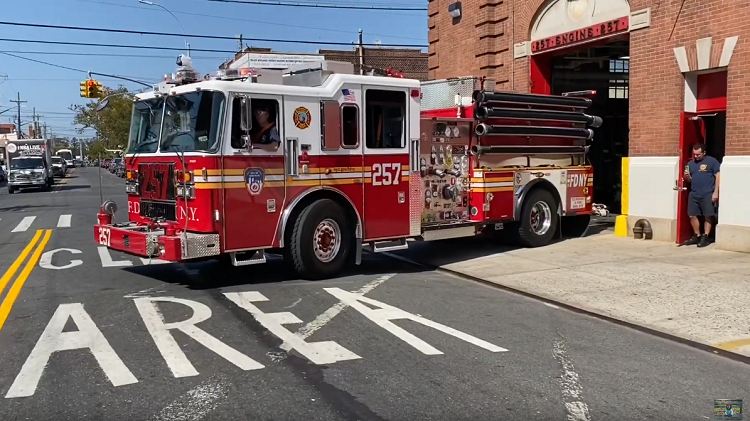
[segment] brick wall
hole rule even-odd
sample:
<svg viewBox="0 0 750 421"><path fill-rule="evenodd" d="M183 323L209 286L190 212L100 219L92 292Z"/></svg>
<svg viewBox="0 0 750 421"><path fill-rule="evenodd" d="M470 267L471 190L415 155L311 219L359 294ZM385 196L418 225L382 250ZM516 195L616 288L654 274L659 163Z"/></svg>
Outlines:
<svg viewBox="0 0 750 421"><path fill-rule="evenodd" d="M679 46L693 46L697 39L713 36L714 50L720 53L725 37L740 36L728 70L726 155L750 155L750 50L750 23L747 19L750 7L746 0L718 0L703 2L686 1L681 11L682 0L631 0L631 11L648 7L652 8L650 28L631 33L630 94L630 156L665 156L678 154L680 121L679 114L684 108L684 79L678 68L673 49Z"/></svg>
<svg viewBox="0 0 750 421"><path fill-rule="evenodd" d="M651 7L651 28L631 32L630 91L630 156L673 156L678 154L679 143L680 113L684 108L684 80L674 56L674 47L694 45L697 39L712 36L715 44L721 44L726 37L740 36L728 70L727 155L750 155L750 22L747 18L750 8L748 0L685 1L681 0L630 0L631 11ZM549 0L462 0L463 17L456 22L448 15L448 6L455 0L430 0L428 8L429 76L434 79L469 75L486 76L496 79L500 90L529 92L529 57L513 60L513 44L529 40L532 25L542 7ZM721 45L713 49L721 51Z"/></svg>

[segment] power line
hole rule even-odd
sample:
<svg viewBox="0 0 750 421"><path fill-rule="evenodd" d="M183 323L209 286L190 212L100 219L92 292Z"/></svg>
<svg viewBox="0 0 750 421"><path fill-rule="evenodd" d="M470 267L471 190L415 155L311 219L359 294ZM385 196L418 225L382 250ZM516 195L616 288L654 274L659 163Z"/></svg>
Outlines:
<svg viewBox="0 0 750 421"><path fill-rule="evenodd" d="M263 21L239 18L227 16L212 15L179 11L173 11L174 14L188 16L196 16L204 19L209 18L251 23L267 25L277 27L286 27L304 29L310 29L318 31L322 31L342 33L353 35L357 31L349 31L337 29L287 24L287 23ZM77 1L94 4L152 11L153 7L128 5L94 0L74 0ZM423 40L423 38L407 37L388 34L373 33L368 31L368 34L378 36L398 39L417 40Z"/></svg>
<svg viewBox="0 0 750 421"><path fill-rule="evenodd" d="M237 41L237 37L222 36L195 34L169 33L163 32L139 31L120 29L98 28L58 25L40 24L0 21L0 25L28 27L48 29L57 29L87 31L144 35L165 36L187 38L195 38ZM322 45L341 45L351 46L356 44L352 43L325 41L311 41L295 40L248 38L242 37L243 41L278 43L303 44ZM375 47L423 48L427 48L427 45L403 44L361 44L362 46Z"/></svg>
<svg viewBox="0 0 750 421"><path fill-rule="evenodd" d="M174 59L173 55L149 55L127 54L88 53L76 52L44 51L21 51L5 50L0 52L1 53L30 54L51 55L74 56L84 56L107 57L139 58L168 59ZM191 59L196 60L222 60L226 59L226 56L191 56ZM20 80L15 78L8 78L14 80Z"/></svg>
<svg viewBox="0 0 750 421"><path fill-rule="evenodd" d="M210 2L227 3L253 5L277 6L292 7L314 8L329 9L363 10L382 11L427 11L426 7L415 8L399 7L367 6L355 6L329 5L306 3L275 2L258 0L206 0Z"/></svg>
<svg viewBox="0 0 750 421"><path fill-rule="evenodd" d="M87 53L69 52L24 51L0 51L0 54L5 53L30 54L52 55L73 56L88 56L111 57L153 58L154 59L173 59L175 56L146 55L128 54ZM426 56L397 56L392 58L403 59L424 60ZM227 57L210 57L206 56L200 57L191 56L192 59L223 60ZM161 47L148 47L123 45L122 48L150 48L161 49ZM80 43L84 46L96 47L99 45L86 43ZM178 48L164 47L167 49L182 51L185 48ZM391 59L391 57L377 57L377 59ZM140 79L152 79L154 78L134 77ZM20 80L22 79L10 78L8 80ZM227 52L219 50L211 50L218 52ZM196 50L191 48L191 51L203 51L201 50ZM48 41L38 41L45 43ZM0 41L4 41L2 38Z"/></svg>
<svg viewBox="0 0 750 421"><path fill-rule="evenodd" d="M83 70L65 66L40 60L33 59L16 55L9 53L0 51L0 54L8 55L9 56L23 60L29 61L50 66L78 72L88 73L88 71ZM109 79L123 80L116 77ZM128 79L132 78L133 79L138 79L138 77L129 77Z"/></svg>

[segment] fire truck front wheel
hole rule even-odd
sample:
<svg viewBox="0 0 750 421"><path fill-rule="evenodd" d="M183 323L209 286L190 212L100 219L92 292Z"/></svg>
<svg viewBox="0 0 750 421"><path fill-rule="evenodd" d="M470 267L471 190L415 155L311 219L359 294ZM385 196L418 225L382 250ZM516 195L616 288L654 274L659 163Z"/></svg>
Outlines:
<svg viewBox="0 0 750 421"><path fill-rule="evenodd" d="M520 241L523 246L528 247L539 247L549 244L552 240L557 229L559 216L557 212L558 207L554 196L548 191L542 188L537 187L531 191L523 203L521 224L519 230Z"/></svg>
<svg viewBox="0 0 750 421"><path fill-rule="evenodd" d="M295 222L289 246L289 257L295 269L302 277L310 279L322 279L334 277L343 269L351 250L353 235L346 213L338 204L328 198L314 202L304 209Z"/></svg>

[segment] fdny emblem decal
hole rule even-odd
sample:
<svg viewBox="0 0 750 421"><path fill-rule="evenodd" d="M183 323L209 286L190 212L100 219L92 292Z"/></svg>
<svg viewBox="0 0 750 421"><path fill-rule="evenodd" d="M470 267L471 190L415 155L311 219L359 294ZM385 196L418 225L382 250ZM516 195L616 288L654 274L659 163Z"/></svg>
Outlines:
<svg viewBox="0 0 750 421"><path fill-rule="evenodd" d="M307 108L303 107L299 107L295 109L293 116L293 121L296 127L303 130L308 128L310 126L311 118L310 112Z"/></svg>
<svg viewBox="0 0 750 421"><path fill-rule="evenodd" d="M245 170L244 177L245 182L247 189L250 194L254 196L258 195L262 192L264 183L264 171L259 168L249 168Z"/></svg>

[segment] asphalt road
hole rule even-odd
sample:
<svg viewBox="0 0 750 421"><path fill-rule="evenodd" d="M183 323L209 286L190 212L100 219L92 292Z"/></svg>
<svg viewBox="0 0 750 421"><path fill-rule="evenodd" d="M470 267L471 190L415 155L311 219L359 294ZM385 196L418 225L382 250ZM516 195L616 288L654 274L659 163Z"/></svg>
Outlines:
<svg viewBox="0 0 750 421"><path fill-rule="evenodd" d="M132 420L531 420L711 420L714 398L750 398L750 367L730 360L478 284L423 269L383 256L368 255L355 273L325 282L298 281L277 260L261 266L222 270L215 264L188 265L154 264L114 253L100 252L93 240L93 226L100 199L96 168L76 169L68 181L51 192L25 192L10 196L0 189L0 272L15 268L13 276L2 276L0 314L0 412L1 420L127 419ZM125 205L123 181L103 172L103 194ZM13 264L36 235L44 250L31 247L19 264Z"/></svg>

